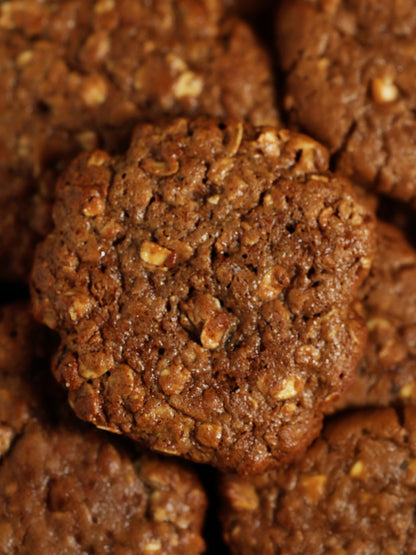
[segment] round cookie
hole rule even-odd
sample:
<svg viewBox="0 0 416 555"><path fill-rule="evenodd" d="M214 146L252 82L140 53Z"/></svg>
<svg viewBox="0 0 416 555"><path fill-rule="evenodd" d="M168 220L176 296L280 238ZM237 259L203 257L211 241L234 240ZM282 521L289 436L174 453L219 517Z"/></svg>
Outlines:
<svg viewBox="0 0 416 555"><path fill-rule="evenodd" d="M313 554L318 555L396 554L413 553L416 540L414 505L416 482L416 450L415 445L416 409L409 406L401 417L391 409L376 409L345 416L325 426L321 437L316 440L301 459L281 470L247 479L229 475L222 478L220 488L223 499L222 517L224 538L235 555Z"/></svg>
<svg viewBox="0 0 416 555"><path fill-rule="evenodd" d="M268 55L245 23L225 15L220 0L60 0L13 0L0 3L0 262L2 277L27 279L32 262L34 244L51 229L51 205L56 177L74 155L85 149L104 148L119 152L127 144L134 121L167 115L203 114L220 117L230 116L244 118L256 124L277 124L278 118L275 103L274 81Z"/></svg>
<svg viewBox="0 0 416 555"><path fill-rule="evenodd" d="M360 367L357 379L352 387L331 410L355 406L386 405L397 403L416 404L416 251L406 240L402 232L387 223L377 222L377 251L370 273L360 292L363 310L362 315L366 320L369 333L366 353Z"/></svg>
<svg viewBox="0 0 416 555"><path fill-rule="evenodd" d="M416 63L414 56L416 45L416 14L413 1L342 0L283 0L276 20L277 42L282 67L286 74L286 94L284 103L293 124L308 132L329 147L334 159L334 167L360 184L409 203L416 207L416 121L415 117L416 99Z"/></svg>
<svg viewBox="0 0 416 555"><path fill-rule="evenodd" d="M201 532L206 504L206 497L195 474L177 462L148 455L139 454L103 432L99 432L78 421L64 406L58 407L59 390L46 370L49 340L40 327L32 321L27 307L21 305L0 308L0 550L2 554L37 553L44 555L94 553L135 554L164 553L196 555L204 552L205 547Z"/></svg>
<svg viewBox="0 0 416 555"><path fill-rule="evenodd" d="M38 248L34 267L32 289L35 317L61 334L62 344L54 366L55 377L68 389L70 402L78 416L110 430L123 433L157 450L249 474L283 463L318 434L324 405L353 378L365 344L365 325L351 308L358 288L369 269L373 254L372 215L359 203L348 180L327 173L327 150L308 137L269 127L255 128L235 120L179 119L137 126L127 154L112 158L102 151L80 155L58 181L54 211L55 229Z"/></svg>

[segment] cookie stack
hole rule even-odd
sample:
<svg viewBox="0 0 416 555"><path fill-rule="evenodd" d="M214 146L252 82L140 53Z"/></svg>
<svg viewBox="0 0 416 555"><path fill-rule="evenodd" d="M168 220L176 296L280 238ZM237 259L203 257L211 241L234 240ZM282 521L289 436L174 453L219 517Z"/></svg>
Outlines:
<svg viewBox="0 0 416 555"><path fill-rule="evenodd" d="M0 151L1 275L11 295L22 296L18 282L29 283L31 301L4 306L0 312L0 452L0 551L6 553L226 553L416 553L413 516L416 373L416 253L405 232L413 233L414 180L412 140L416 140L412 39L416 16L406 3L365 4L306 0L273 5L213 0L14 0L0 4ZM275 16L274 49L265 43ZM394 39L399 45L393 56L388 47Z"/></svg>

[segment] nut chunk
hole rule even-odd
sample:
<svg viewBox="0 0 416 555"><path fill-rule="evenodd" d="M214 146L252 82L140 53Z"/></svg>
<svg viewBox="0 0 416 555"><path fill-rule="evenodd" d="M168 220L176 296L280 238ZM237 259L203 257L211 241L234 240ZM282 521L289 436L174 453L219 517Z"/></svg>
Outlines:
<svg viewBox="0 0 416 555"><path fill-rule="evenodd" d="M365 344L365 325L352 309L357 290L368 272L373 254L373 216L359 204L349 182L327 171L328 151L310 138L271 127L257 128L239 121L198 118L194 120L176 119L137 126L128 152L97 167L88 163L91 155L81 155L71 165L58 183L54 211L55 229L39 248L33 274L33 305L37 318L60 333L62 344L52 370L68 391L69 401L78 416L108 430L128 435L157 451L180 456L242 473L252 473L283 464L313 440L320 427L323 411L353 377ZM93 196L104 209L92 217L85 215L85 202ZM155 168L176 168L172 171L154 172Z"/></svg>
<svg viewBox="0 0 416 555"><path fill-rule="evenodd" d="M416 532L414 516L414 490L416 483L416 450L413 438L416 420L416 409L408 407L400 418L393 409L376 409L341 417L326 426L321 437L316 440L303 456L285 468L248 479L229 474L221 479L222 515L224 537L234 555L281 554L348 555L381 553L386 554L408 554L415 552Z"/></svg>

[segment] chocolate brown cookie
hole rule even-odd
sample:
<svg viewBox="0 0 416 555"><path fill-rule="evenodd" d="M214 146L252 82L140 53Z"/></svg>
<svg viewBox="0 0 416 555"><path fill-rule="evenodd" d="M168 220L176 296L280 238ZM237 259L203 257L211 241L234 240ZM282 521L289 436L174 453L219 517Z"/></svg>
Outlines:
<svg viewBox="0 0 416 555"><path fill-rule="evenodd" d="M371 271L360 293L363 309L362 315L366 319L369 332L368 346L355 383L335 408L343 408L351 406L379 405L388 405L396 402L416 404L416 251L406 240L402 233L390 225L379 222L377 228L377 251Z"/></svg>
<svg viewBox="0 0 416 555"><path fill-rule="evenodd" d="M60 0L11 0L0 4L0 272L3 277L27 279L33 256L34 244L48 232L51 226L51 200L57 175L74 155L85 149L105 148L114 151L122 150L136 121L142 118L150 119L162 115L205 114L221 117L228 116L245 118L256 124L277 123L272 72L268 56L246 24L224 15L220 0Z"/></svg>
<svg viewBox="0 0 416 555"><path fill-rule="evenodd" d="M130 436L156 450L243 472L257 472L291 458L318 433L324 404L353 377L364 347L366 328L351 308L358 287L369 270L373 254L372 215L359 204L348 181L327 172L327 150L307 137L270 127L256 128L234 120L178 119L162 123L139 125L126 155L112 158L104 152L85 153L76 159L58 182L54 217L56 228L39 247L33 273L33 302L37 318L60 333L62 344L53 369L58 380L68 389L70 402L78 416L104 428Z"/></svg>
<svg viewBox="0 0 416 555"><path fill-rule="evenodd" d="M153 553L198 554L204 551L201 529L206 503L205 495L195 475L178 463L153 456L139 455L104 432L99 432L75 420L72 413L56 403L58 394L55 382L49 383L44 357L49 349L42 329L31 320L26 306L10 306L0 309L0 503L0 550L2 554L24 553L50 555L59 553L78 554L84 553L145 554Z"/></svg>
<svg viewBox="0 0 416 555"><path fill-rule="evenodd" d="M286 468L246 480L233 476L227 476L222 479L224 537L236 555L312 554L317 555L398 554L415 553L416 533L414 515L416 476L416 450L415 446L416 408L406 408L402 418L391 409L381 409L353 414L326 425L321 437L314 442L304 457Z"/></svg>
<svg viewBox="0 0 416 555"><path fill-rule="evenodd" d="M287 73L285 105L292 121L328 146L334 157L334 165L343 173L365 186L405 201L416 207L416 62L414 56L416 45L416 13L413 1L343 0L283 0L277 19L277 44L283 69Z"/></svg>

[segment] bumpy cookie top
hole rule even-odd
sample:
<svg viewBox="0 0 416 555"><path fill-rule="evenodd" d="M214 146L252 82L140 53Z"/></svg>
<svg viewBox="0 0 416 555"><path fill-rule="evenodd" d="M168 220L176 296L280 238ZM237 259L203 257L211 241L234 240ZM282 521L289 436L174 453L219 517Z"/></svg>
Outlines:
<svg viewBox="0 0 416 555"><path fill-rule="evenodd" d="M389 225L378 222L377 229L377 252L370 273L360 292L363 310L362 314L366 321L369 332L367 349L358 374L358 378L351 389L340 401L336 408L361 405L387 405L395 402L410 404L416 404L416 251L406 240L402 232Z"/></svg>
<svg viewBox="0 0 416 555"><path fill-rule="evenodd" d="M2 275L27 278L32 260L34 243L51 228L50 201L58 172L63 169L73 155L84 149L107 148L120 151L120 144L125 145L135 121L143 117L152 118L162 115L206 114L221 117L228 116L245 118L256 124L277 123L272 72L268 56L248 27L237 19L224 16L221 2L213 0L12 0L0 3L0 263Z"/></svg>
<svg viewBox="0 0 416 555"><path fill-rule="evenodd" d="M195 475L177 463L150 456L139 455L125 446L119 445L107 434L92 429L76 421L65 408L56 406L59 392L46 369L46 355L50 349L44 331L31 318L26 306L9 306L0 310L0 483L0 551L5 554L24 553L41 553L46 555L88 553L169 553L195 555L204 551L204 543L200 535L206 502L205 496Z"/></svg>
<svg viewBox="0 0 416 555"><path fill-rule="evenodd" d="M176 119L164 123L139 125L126 156L112 158L103 151L80 155L58 182L54 216L56 228L39 248L33 272L33 302L37 318L61 333L62 345L53 371L68 391L71 404L79 416L109 430L126 434L158 450L246 473L281 464L312 439L320 426L322 406L353 377L366 335L361 321L350 308L360 284L369 269L373 253L372 216L359 204L348 181L327 172L327 149L305 136L269 127L257 128L234 121Z"/></svg>
<svg viewBox="0 0 416 555"><path fill-rule="evenodd" d="M416 452L415 443L416 409L408 408L401 417L391 409L381 409L349 415L327 425L322 435L309 449L303 458L284 469L247 480L227 475L222 481L224 537L235 555L262 554L266 555L283 554L348 555L381 553L390 554L413 553L416 539L414 516L414 504L416 481Z"/></svg>
<svg viewBox="0 0 416 555"><path fill-rule="evenodd" d="M416 118L416 62L414 56L416 45L416 14L413 0L396 1L360 0L284 0L277 17L277 41L282 65L287 74L285 105L294 122L326 144L335 155L336 168L362 184L416 205Z"/></svg>

